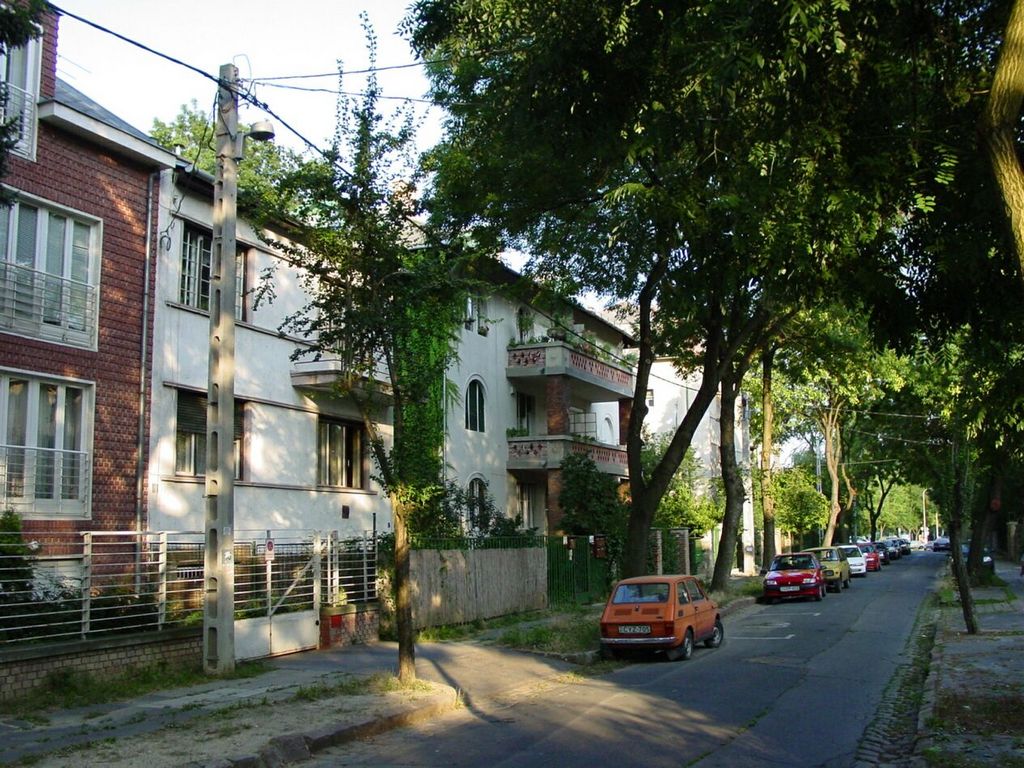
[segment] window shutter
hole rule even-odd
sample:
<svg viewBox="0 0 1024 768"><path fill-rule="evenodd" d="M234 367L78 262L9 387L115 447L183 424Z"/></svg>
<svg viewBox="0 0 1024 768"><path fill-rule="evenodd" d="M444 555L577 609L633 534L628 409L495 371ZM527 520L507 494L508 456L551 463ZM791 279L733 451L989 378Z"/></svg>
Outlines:
<svg viewBox="0 0 1024 768"><path fill-rule="evenodd" d="M184 391L179 391L177 409L177 428L179 432L198 433L205 433L207 429L207 409L208 403L206 395ZM244 401L235 398L234 406L233 439L241 439L243 435L244 417Z"/></svg>

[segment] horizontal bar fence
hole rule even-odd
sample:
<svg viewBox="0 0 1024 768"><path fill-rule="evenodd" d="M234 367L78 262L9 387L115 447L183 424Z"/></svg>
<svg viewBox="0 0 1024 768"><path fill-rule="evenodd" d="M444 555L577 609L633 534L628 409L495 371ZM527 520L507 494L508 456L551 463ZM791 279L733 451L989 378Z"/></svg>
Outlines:
<svg viewBox="0 0 1024 768"><path fill-rule="evenodd" d="M203 625L204 539L201 531L167 532L96 531L83 533L0 533L0 649L21 643L81 640L121 633L153 631ZM323 603L335 605L376 600L377 545L373 534L341 539L337 532L322 535L311 531L238 531L235 536L235 619L291 611L316 609Z"/></svg>

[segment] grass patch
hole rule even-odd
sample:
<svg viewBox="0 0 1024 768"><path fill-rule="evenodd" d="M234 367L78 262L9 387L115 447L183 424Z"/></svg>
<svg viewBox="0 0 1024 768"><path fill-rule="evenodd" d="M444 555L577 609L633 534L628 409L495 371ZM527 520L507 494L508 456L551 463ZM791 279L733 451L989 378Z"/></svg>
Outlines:
<svg viewBox="0 0 1024 768"><path fill-rule="evenodd" d="M500 636L498 642L503 645L523 650L539 651L555 653L575 653L594 650L599 647L600 635L598 618L592 610L558 616L550 621L540 624L516 626Z"/></svg>
<svg viewBox="0 0 1024 768"><path fill-rule="evenodd" d="M731 579L726 589L710 593L710 597L717 602L720 608L742 597L760 597L763 592L763 579L759 576L753 576Z"/></svg>
<svg viewBox="0 0 1024 768"><path fill-rule="evenodd" d="M291 698L295 701L314 701L341 696L376 695L397 692L427 692L433 689L428 683L417 680L407 683L401 682L396 676L385 673L375 673L368 676L350 677L334 683L323 683L298 688Z"/></svg>
<svg viewBox="0 0 1024 768"><path fill-rule="evenodd" d="M966 732L984 735L1014 735L1020 730L1021 712L1024 708L1024 694L978 696L962 694L955 696L944 694L936 704L934 718L937 724L941 723L943 730L955 732Z"/></svg>
<svg viewBox="0 0 1024 768"><path fill-rule="evenodd" d="M201 667L157 664L128 671L115 677L99 678L89 673L72 670L62 670L50 674L44 685L12 701L0 702L0 714L38 721L47 712L57 709L84 707L132 698L158 690L192 686L211 682L214 678L204 673ZM262 662L248 662L237 665L233 673L221 677L225 679L243 679L257 676L269 670L269 666Z"/></svg>
<svg viewBox="0 0 1024 768"><path fill-rule="evenodd" d="M923 756L927 765L931 768L988 768L992 765L991 761L975 759L961 752L944 750L940 747L931 747L923 751ZM1024 756L1012 755L1000 755L1000 768L1024 768Z"/></svg>

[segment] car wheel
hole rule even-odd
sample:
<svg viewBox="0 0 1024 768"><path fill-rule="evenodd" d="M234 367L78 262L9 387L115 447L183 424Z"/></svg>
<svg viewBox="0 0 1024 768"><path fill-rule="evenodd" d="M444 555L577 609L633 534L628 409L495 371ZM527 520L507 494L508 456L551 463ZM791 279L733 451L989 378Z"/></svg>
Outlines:
<svg viewBox="0 0 1024 768"><path fill-rule="evenodd" d="M820 602L825 596L825 585L819 585L818 592L814 599Z"/></svg>
<svg viewBox="0 0 1024 768"><path fill-rule="evenodd" d="M682 642L679 646L666 650L666 656L669 661L687 660L692 656L694 645L694 638L692 629L687 629L686 633Z"/></svg>
<svg viewBox="0 0 1024 768"><path fill-rule="evenodd" d="M721 619L716 619L712 635L704 641L705 647L710 648L716 648L720 646L724 638L724 628L720 620Z"/></svg>

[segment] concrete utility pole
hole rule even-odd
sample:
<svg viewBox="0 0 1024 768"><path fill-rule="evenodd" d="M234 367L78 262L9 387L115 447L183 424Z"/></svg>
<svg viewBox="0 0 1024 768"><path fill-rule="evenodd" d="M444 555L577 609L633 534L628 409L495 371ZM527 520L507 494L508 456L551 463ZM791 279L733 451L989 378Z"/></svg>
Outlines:
<svg viewBox="0 0 1024 768"><path fill-rule="evenodd" d="M235 325L237 166L242 154L242 138L238 130L237 67L227 63L221 67L215 127L217 172L214 190L213 235L210 282L210 327L205 488L206 492L204 646L204 670L209 674L226 674L234 670L234 488L235 466L233 445L234 423L234 367Z"/></svg>
<svg viewBox="0 0 1024 768"><path fill-rule="evenodd" d="M237 188L238 164L243 157L245 137L266 142L274 137L273 127L266 121L256 122L248 132L240 131L238 125L238 70L233 64L221 66L215 131L217 166L214 188L213 239L210 272L210 320L206 466L204 648L204 670L209 674L225 674L234 670L234 485L236 472L234 446L235 316L237 288L236 262Z"/></svg>

